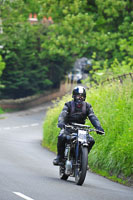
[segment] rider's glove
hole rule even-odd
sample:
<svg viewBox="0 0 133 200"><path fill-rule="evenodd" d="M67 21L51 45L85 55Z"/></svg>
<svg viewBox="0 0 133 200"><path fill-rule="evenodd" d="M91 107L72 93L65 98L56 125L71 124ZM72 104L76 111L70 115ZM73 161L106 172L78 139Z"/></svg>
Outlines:
<svg viewBox="0 0 133 200"><path fill-rule="evenodd" d="M62 129L65 128L65 124L63 123L58 123L58 127Z"/></svg>
<svg viewBox="0 0 133 200"><path fill-rule="evenodd" d="M104 129L102 127L98 127L96 132L98 132L96 133L102 135L105 134Z"/></svg>

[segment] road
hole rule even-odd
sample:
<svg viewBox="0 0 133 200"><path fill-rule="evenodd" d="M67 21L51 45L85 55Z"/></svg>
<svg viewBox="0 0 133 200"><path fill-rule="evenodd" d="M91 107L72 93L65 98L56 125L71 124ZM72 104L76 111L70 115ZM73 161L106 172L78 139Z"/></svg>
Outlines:
<svg viewBox="0 0 133 200"><path fill-rule="evenodd" d="M75 183L73 178L68 179L68 181L64 181L59 179L58 174L58 167L53 166L52 162L55 156L55 154L41 147L42 133L42 126L45 116L47 108L51 104L46 104L36 108L18 112L8 114L0 115L0 200L51 200L60 199L67 200L109 200L133 200L133 189L111 181L98 175L88 172L83 186L77 186Z"/></svg>

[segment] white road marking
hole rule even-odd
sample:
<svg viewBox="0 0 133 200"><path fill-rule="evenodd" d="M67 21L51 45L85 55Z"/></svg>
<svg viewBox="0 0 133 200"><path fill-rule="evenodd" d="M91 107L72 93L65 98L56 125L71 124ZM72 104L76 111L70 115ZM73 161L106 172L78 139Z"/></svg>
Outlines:
<svg viewBox="0 0 133 200"><path fill-rule="evenodd" d="M0 128L0 131L5 130L17 129L24 128L32 127L39 126L41 124L39 123L32 123L34 124L29 124L25 125L27 124L24 125L11 127L6 127Z"/></svg>
<svg viewBox="0 0 133 200"><path fill-rule="evenodd" d="M6 127L2 129L8 130L11 129L10 127Z"/></svg>
<svg viewBox="0 0 133 200"><path fill-rule="evenodd" d="M12 192L15 194L26 200L35 200L19 192Z"/></svg>
<svg viewBox="0 0 133 200"><path fill-rule="evenodd" d="M38 123L34 123L34 124L29 125L31 126L38 126L40 124Z"/></svg>
<svg viewBox="0 0 133 200"><path fill-rule="evenodd" d="M17 129L21 127L18 126L14 126L16 127L13 127L13 129Z"/></svg>
<svg viewBox="0 0 133 200"><path fill-rule="evenodd" d="M26 128L30 126L29 125L22 125L22 128Z"/></svg>

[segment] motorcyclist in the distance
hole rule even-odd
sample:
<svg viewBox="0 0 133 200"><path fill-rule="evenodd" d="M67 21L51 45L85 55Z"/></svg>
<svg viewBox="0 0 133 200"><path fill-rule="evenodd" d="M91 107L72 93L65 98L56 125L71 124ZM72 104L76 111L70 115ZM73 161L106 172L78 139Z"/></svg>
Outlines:
<svg viewBox="0 0 133 200"><path fill-rule="evenodd" d="M59 116L58 121L58 127L61 128L61 129L60 133L58 137L57 148L57 157L54 159L53 164L55 165L59 165L59 164L62 160L64 153L65 148L66 136L68 133L65 129L65 124L77 123L81 124L85 124L85 121L87 118L88 117L92 124L97 130L97 134L104 134L104 131L100 124L99 120L98 119L95 115L93 111L92 107L89 103L85 102L86 96L86 92L85 88L81 86L78 86L73 89L72 96L73 100L66 103L65 104ZM89 143L89 148L88 150L90 151L95 142L92 136L89 135L89 139L88 137Z"/></svg>

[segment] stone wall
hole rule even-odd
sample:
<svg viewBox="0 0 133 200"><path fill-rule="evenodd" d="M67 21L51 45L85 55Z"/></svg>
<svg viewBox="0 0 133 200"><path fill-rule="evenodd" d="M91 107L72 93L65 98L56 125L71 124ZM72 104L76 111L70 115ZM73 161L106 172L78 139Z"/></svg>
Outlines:
<svg viewBox="0 0 133 200"><path fill-rule="evenodd" d="M48 102L64 95L71 90L72 86L73 85L68 85L68 83L62 83L59 89L51 90L39 95L36 95L24 98L16 99L11 99L5 100L7 99L0 100L0 107L4 109L8 109L19 110L27 109L35 106L40 105L46 102Z"/></svg>

